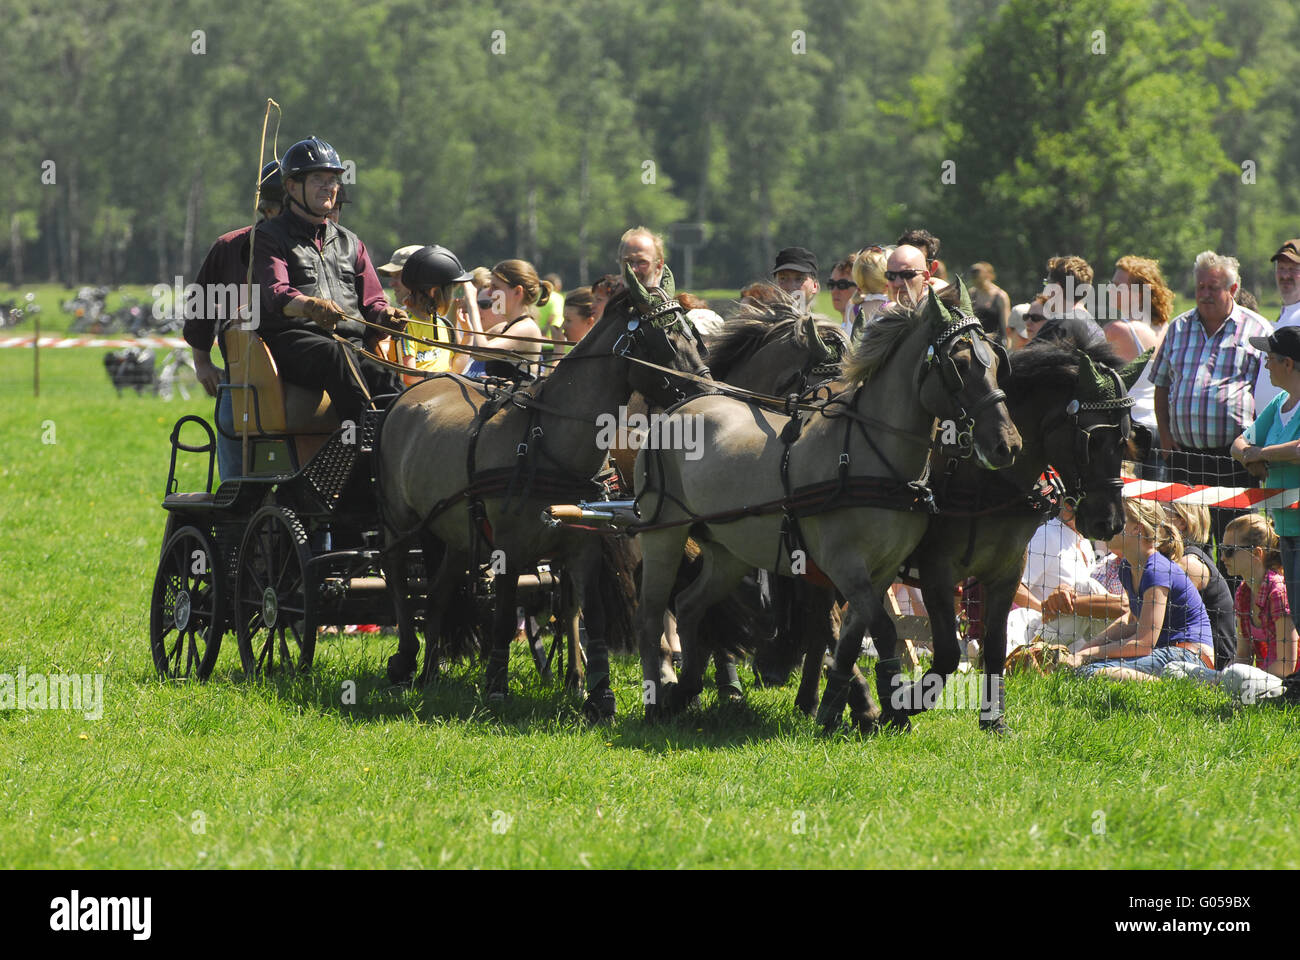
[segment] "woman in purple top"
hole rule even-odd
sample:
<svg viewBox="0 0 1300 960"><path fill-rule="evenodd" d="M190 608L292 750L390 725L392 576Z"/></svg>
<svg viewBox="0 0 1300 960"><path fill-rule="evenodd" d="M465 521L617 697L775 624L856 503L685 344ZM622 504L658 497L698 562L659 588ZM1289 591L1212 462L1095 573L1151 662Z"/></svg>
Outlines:
<svg viewBox="0 0 1300 960"><path fill-rule="evenodd" d="M1110 541L1109 547L1123 558L1121 580L1130 600L1130 613L1112 624L1096 638L1093 645L1078 652L1070 660L1083 676L1104 676L1116 679L1152 680L1158 677L1168 663L1179 661L1201 663L1213 669L1213 640L1209 621L1202 599L1184 570L1175 562L1181 554L1181 536L1168 520L1159 503L1128 498L1125 502L1126 524L1124 530Z"/></svg>

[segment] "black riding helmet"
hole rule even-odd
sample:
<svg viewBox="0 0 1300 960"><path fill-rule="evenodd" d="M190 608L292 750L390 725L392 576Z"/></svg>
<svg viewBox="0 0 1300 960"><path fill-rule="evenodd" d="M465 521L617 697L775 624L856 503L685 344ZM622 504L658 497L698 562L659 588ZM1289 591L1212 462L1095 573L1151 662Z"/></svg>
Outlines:
<svg viewBox="0 0 1300 960"><path fill-rule="evenodd" d="M282 181L304 177L309 173L317 171L329 171L342 174L345 170L336 150L328 143L314 136L299 141L288 148L279 164ZM302 207L310 216L321 217L325 214L312 210L308 205L299 203L286 193L287 202Z"/></svg>
<svg viewBox="0 0 1300 960"><path fill-rule="evenodd" d="M280 176L280 162L273 159L263 166L259 178L261 204L272 203L279 205L283 204L285 194L282 180Z"/></svg>
<svg viewBox="0 0 1300 960"><path fill-rule="evenodd" d="M472 275L465 271L457 256L450 250L440 245L427 245L418 250L408 258L401 271L401 282L404 287L426 294L431 288L472 280Z"/></svg>

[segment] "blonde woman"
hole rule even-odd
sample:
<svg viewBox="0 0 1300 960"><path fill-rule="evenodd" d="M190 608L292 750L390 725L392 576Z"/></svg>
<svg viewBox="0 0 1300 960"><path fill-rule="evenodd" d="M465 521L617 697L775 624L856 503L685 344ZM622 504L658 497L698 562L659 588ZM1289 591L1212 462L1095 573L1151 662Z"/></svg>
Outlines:
<svg viewBox="0 0 1300 960"><path fill-rule="evenodd" d="M1278 537L1270 520L1259 514L1247 514L1230 522L1226 528L1221 550L1227 572L1242 579L1236 593L1235 607L1240 627L1236 663L1254 666L1277 677L1285 677L1296 671L1297 661L1297 635L1283 579Z"/></svg>
<svg viewBox="0 0 1300 960"><path fill-rule="evenodd" d="M858 292L852 297L846 306L843 319L843 329L852 344L863 336L868 324L883 310L888 298L887 293L888 285L885 274L889 255L894 248L871 244L853 256L852 276Z"/></svg>
<svg viewBox="0 0 1300 960"><path fill-rule="evenodd" d="M1177 561L1187 573L1202 599L1210 622L1215 651L1215 668L1221 670L1233 662L1236 652L1236 624L1232 590L1206 549L1211 529L1211 522L1208 508L1203 505L1177 502L1163 504L1169 520L1178 529L1183 542L1183 555Z"/></svg>
<svg viewBox="0 0 1300 960"><path fill-rule="evenodd" d="M1171 663L1181 661L1213 668L1213 643L1209 620L1202 600L1185 571L1175 562L1182 554L1182 537L1169 521L1160 504L1150 501L1130 499L1125 501L1126 522L1123 530L1108 542L1109 548L1123 559L1119 576L1129 599L1129 613L1112 624L1095 639L1094 644L1071 656L1070 661L1083 676L1103 676L1115 679L1153 680Z"/></svg>

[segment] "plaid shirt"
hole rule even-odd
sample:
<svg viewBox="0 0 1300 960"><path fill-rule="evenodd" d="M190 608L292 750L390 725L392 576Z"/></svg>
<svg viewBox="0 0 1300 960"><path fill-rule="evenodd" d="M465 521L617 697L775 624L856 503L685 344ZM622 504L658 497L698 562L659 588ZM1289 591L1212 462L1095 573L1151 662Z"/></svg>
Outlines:
<svg viewBox="0 0 1300 960"><path fill-rule="evenodd" d="M1174 318L1157 353L1152 379L1156 387L1169 387L1170 431L1179 446L1198 448L1219 448L1227 446L1256 419L1255 387L1266 356L1247 343L1249 337L1270 335L1273 326L1259 314L1235 304L1232 312L1215 334L1208 337L1196 309Z"/></svg>

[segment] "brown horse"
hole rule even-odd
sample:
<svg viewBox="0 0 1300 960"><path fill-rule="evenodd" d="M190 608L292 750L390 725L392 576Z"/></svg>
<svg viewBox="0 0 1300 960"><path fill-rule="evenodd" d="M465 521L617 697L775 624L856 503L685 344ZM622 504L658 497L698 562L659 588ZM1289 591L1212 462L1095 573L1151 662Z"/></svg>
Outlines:
<svg viewBox="0 0 1300 960"><path fill-rule="evenodd" d="M387 412L377 451L381 502L387 534L386 570L398 588L399 648L388 664L390 680L409 684L415 670L418 650L405 569L408 543L419 538L428 557L442 556L435 575L429 575L424 680L436 673L440 621L456 587L484 563L495 569L496 598L486 679L489 700L505 697L518 574L544 559L560 561L572 583L572 609L563 612L566 620L574 623L587 586L594 581L600 555L599 541L582 533L542 523L542 507L558 501L592 497L597 489L591 480L603 466L608 451L598 444L600 415L613 416L635 389L663 406L702 390L697 384L635 362L641 360L677 371L708 377L689 323L671 298L671 275L666 273L664 289L645 290L625 268L627 292L610 302L602 319L544 380L519 390L501 390L454 375L430 379L405 392ZM587 712L594 717L612 717L615 702L609 686L608 652L598 625L589 623Z"/></svg>
<svg viewBox="0 0 1300 960"><path fill-rule="evenodd" d="M997 383L1001 363L966 310L950 312L932 293L921 309L889 313L878 320L848 361L840 391L807 417L796 420L721 395L698 397L677 405L671 415L697 417L709 455L694 461L679 450L643 449L636 460L636 484L641 507L643 564L638 621L647 719L681 707L675 680L661 669L659 626L687 535L699 540L704 563L702 574L678 599L678 614L684 649L690 647L703 612L730 593L752 567L784 574L820 572L849 599L849 610L837 649L837 665L848 678L856 661L858 640L867 626L894 634L876 584L891 582L899 564L922 538L927 522L924 506L924 493L914 485L925 469L936 417L959 429L981 461L994 468L1011 464L1021 444ZM687 666L702 669L703 658L688 655ZM856 713L863 724L869 707L862 703Z"/></svg>

